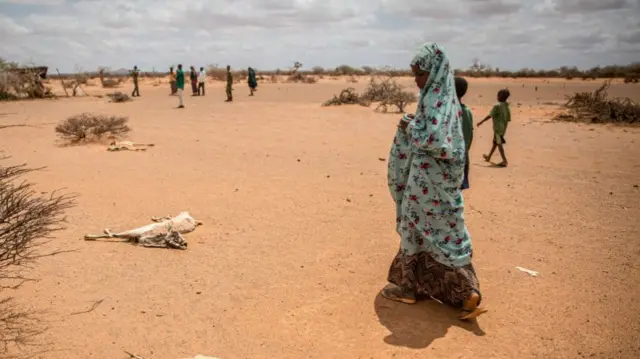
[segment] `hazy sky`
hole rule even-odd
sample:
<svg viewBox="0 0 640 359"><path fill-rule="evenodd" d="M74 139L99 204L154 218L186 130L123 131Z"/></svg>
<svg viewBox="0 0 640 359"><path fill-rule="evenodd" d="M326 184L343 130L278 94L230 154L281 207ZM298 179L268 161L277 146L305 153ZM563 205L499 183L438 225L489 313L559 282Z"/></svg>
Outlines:
<svg viewBox="0 0 640 359"><path fill-rule="evenodd" d="M45 65L65 71L73 71L77 66L85 70L94 70L99 66L131 68L135 63L144 70L165 70L171 64L197 65L216 64L242 68L250 65L259 69L289 68L297 59L308 69L313 66L334 67L341 64L406 67L416 47L424 41L436 41L444 46L456 68L467 68L474 57L493 66L505 69L536 68L552 68L564 65L591 66L640 61L640 0L173 0L79 0L0 0L0 56L10 60Z"/></svg>

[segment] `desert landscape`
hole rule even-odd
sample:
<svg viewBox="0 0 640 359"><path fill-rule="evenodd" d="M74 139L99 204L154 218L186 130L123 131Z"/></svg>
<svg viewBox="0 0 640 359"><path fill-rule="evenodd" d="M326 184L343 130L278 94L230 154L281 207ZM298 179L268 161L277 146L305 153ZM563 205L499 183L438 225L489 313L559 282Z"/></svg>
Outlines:
<svg viewBox="0 0 640 359"><path fill-rule="evenodd" d="M249 97L246 82L234 84L234 103L225 103L224 83L210 79L205 97L185 97L186 109L177 109L166 78L141 79L141 97L122 103L112 103L107 95L115 90L85 85L86 96L67 98L57 80L47 80L58 99L0 102L0 148L4 166L24 164L44 169L26 174L23 179L35 184L36 193L48 194L55 190L76 194L75 206L66 210L67 224L43 250L67 252L38 259L27 274L32 280L11 294L17 304L37 312L46 330L27 348L39 358L128 358L130 352L143 358L174 359L201 354L226 358L640 358L640 306L640 268L636 257L640 252L640 147L638 126L555 121L569 95L596 90L605 80L470 78L466 102L478 123L490 110L499 88L511 89L512 119L506 149L511 166L496 169L481 158L491 148L491 125L476 129L471 154L471 188L464 192L466 221L474 243L474 261L488 313L474 322L459 322L456 311L431 300L411 306L385 300L378 294L400 242L395 229L395 208L387 187L387 159L400 114L356 105L320 106L347 86L361 93L368 86L368 77L325 77L312 84L261 80L255 97ZM82 240L84 235L108 228L117 231L148 224L151 216L174 216L185 210L204 224L185 236L188 250L150 249L129 244ZM124 140L155 144L144 151L107 151L109 140L73 145L65 144L53 129L71 116L86 112L126 117L131 131ZM640 85L613 80L608 95L640 101ZM411 92L415 86L411 77L400 77L395 80ZM129 93L133 86L125 81L116 90ZM522 267L539 273L536 277L515 268Z"/></svg>

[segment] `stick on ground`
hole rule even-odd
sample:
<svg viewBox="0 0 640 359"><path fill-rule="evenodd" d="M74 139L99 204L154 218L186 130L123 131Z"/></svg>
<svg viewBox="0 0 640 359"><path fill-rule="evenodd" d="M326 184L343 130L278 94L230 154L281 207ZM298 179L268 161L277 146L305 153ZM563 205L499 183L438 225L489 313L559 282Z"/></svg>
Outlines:
<svg viewBox="0 0 640 359"><path fill-rule="evenodd" d="M93 303L93 304L89 310L71 313L70 315L76 315L83 314L91 312L97 308L104 300L105 299L101 299Z"/></svg>

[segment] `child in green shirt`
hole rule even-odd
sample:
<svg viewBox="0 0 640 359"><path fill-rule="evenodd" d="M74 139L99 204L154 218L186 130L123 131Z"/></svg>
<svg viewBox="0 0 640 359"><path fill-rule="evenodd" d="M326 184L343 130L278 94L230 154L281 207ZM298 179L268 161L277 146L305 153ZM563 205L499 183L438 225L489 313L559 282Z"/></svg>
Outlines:
<svg viewBox="0 0 640 359"><path fill-rule="evenodd" d="M463 182L461 188L463 190L469 188L469 169L470 165L469 158L469 153L473 137L473 117L471 111L462 102L462 98L466 94L468 87L468 83L463 77L454 77L456 93L462 110L462 126L463 136L465 143L465 161Z"/></svg>
<svg viewBox="0 0 640 359"><path fill-rule="evenodd" d="M506 102L510 95L510 93L507 89L503 89L498 92L497 98L499 102L493 107L488 116L478 123L478 127L489 119L493 119L493 130L494 132L492 149L488 155L483 155L484 158L488 163L497 147L502 158L502 162L497 165L501 167L507 167L508 162L507 161L504 150L504 144L506 144L505 136L508 125L511 119L511 114L509 104Z"/></svg>

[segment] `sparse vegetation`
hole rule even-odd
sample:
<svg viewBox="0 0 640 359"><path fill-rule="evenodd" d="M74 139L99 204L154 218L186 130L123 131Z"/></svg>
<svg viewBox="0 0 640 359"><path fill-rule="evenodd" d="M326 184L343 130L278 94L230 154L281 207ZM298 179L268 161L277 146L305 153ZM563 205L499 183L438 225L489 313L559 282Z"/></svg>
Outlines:
<svg viewBox="0 0 640 359"><path fill-rule="evenodd" d="M640 105L628 98L609 98L607 91L610 85L610 79L593 92L581 92L568 97L568 100L565 106L569 111L569 113L560 114L555 117L556 120L571 121L583 121L595 123L637 124L640 119Z"/></svg>
<svg viewBox="0 0 640 359"><path fill-rule="evenodd" d="M98 73L99 75L100 81L103 88L113 88L118 87L121 82L122 82L122 78L113 79L111 78L105 78L105 69L101 68Z"/></svg>
<svg viewBox="0 0 640 359"><path fill-rule="evenodd" d="M391 77L381 80L371 79L369 84L362 95L358 95L353 87L347 88L341 91L340 95L334 95L333 98L323 103L323 106L333 106L349 104L358 104L369 107L374 102L379 103L375 110L382 112L387 112L394 107L399 112L404 112L407 105L417 102L417 97L415 93L406 91Z"/></svg>
<svg viewBox="0 0 640 359"><path fill-rule="evenodd" d="M64 212L75 205L74 197L54 192L46 196L37 195L32 183L15 181L21 176L36 170L28 168L24 165L6 167L0 165L0 289L3 293L0 303L0 357L8 357L10 352L15 353L24 350L25 346L32 345L35 338L44 331L43 324L34 311L28 311L15 304L13 298L6 296L7 291L16 290L24 283L32 280L24 276L24 270L29 268L37 259L62 253L64 251L55 251L43 252L41 249L53 233L64 229L65 220Z"/></svg>
<svg viewBox="0 0 640 359"><path fill-rule="evenodd" d="M111 102L119 103L131 101L131 98L126 94L118 91L111 94L106 95L109 96L111 99L110 103Z"/></svg>
<svg viewBox="0 0 640 359"><path fill-rule="evenodd" d="M89 113L83 113L69 118L56 126L55 130L62 139L73 144L94 141L98 141L106 137L110 139L114 139L124 137L131 129L127 126L128 118L119 116L98 115Z"/></svg>
<svg viewBox="0 0 640 359"><path fill-rule="evenodd" d="M18 63L7 62L0 57L0 101L6 101L17 100L21 98L44 98L52 95L49 89L45 87L42 80L46 75L47 67L18 67Z"/></svg>
<svg viewBox="0 0 640 359"><path fill-rule="evenodd" d="M333 98L323 103L323 106L335 106L351 104L359 104L367 106L370 104L364 103L354 88L348 87L350 88L343 89L339 95L334 95Z"/></svg>

